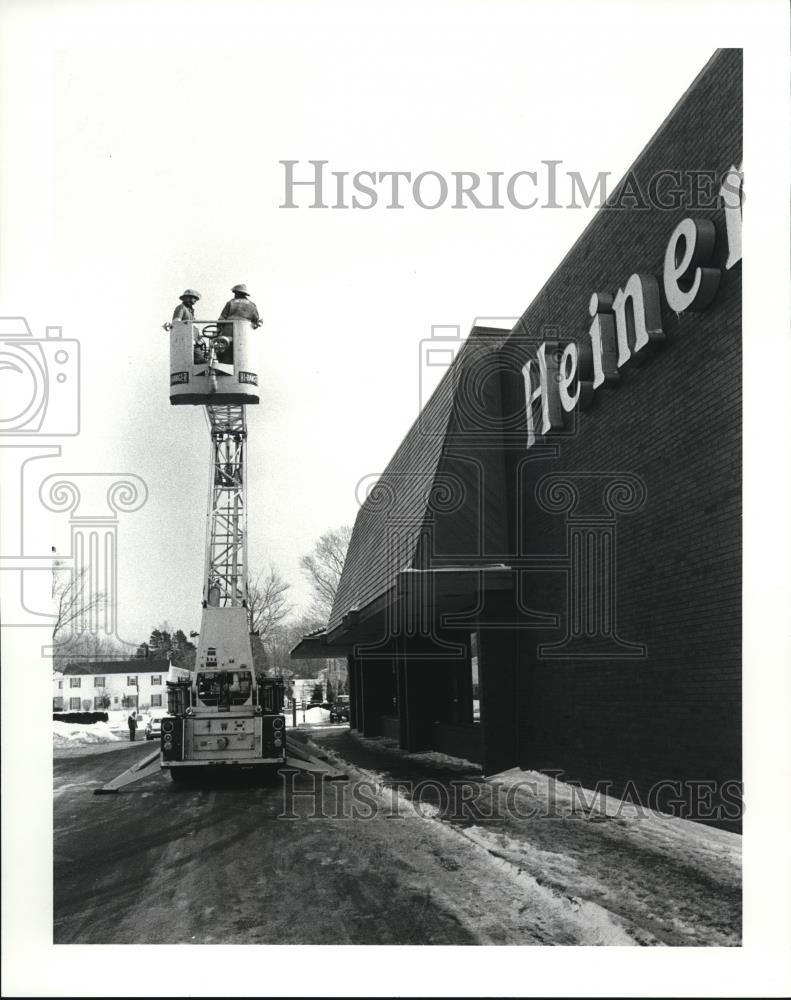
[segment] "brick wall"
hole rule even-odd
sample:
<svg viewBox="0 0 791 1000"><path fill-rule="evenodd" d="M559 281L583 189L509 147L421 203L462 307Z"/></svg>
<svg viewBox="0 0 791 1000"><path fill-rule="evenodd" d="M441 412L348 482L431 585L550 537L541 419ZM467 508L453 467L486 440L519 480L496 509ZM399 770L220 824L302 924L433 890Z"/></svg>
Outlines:
<svg viewBox="0 0 791 1000"><path fill-rule="evenodd" d="M623 642L645 645L646 656L632 659L544 658L538 646L558 641L566 628L567 576L557 571L530 572L525 598L530 609L561 614L558 629L530 630L520 659L517 683L520 707L518 749L521 767L558 770L587 784L610 780L616 792L631 781L643 796L654 782L674 779L724 781L741 778L741 263L726 272L724 210L683 206L673 210L602 209L524 315L522 335L514 335L501 353L509 368L502 380L506 410L525 409L521 366L550 327L561 342L587 339L589 298L594 291L614 293L635 272L654 274L661 281L664 251L673 229L683 217L712 218L717 230L716 258L723 272L717 296L707 310L675 315L661 302L666 344L649 360L624 372L618 388L598 388L592 408L576 413L566 432L545 438L544 446L525 451L524 441L511 441L507 450L510 526L517 556L562 555L566 546L567 515L544 511L536 500L536 486L544 475L629 474L644 485L645 499L641 509L615 516L617 629ZM727 49L716 55L632 168L643 190L657 170L725 170L741 163L741 52Z"/></svg>

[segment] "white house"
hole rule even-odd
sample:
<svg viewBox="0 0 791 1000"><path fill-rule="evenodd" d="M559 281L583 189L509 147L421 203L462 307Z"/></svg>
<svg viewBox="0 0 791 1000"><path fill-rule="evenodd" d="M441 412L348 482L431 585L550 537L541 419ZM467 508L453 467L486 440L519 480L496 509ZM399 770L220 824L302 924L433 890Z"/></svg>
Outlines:
<svg viewBox="0 0 791 1000"><path fill-rule="evenodd" d="M346 694L348 690L348 670L346 660L341 658L326 660L326 666L317 672L317 681L322 683L323 697L331 700L340 694Z"/></svg>
<svg viewBox="0 0 791 1000"><path fill-rule="evenodd" d="M303 702L310 703L316 686L322 684L320 679L316 678L292 678L290 682L292 692L292 696L296 701L298 705ZM326 687L322 685L322 701L324 698Z"/></svg>
<svg viewBox="0 0 791 1000"><path fill-rule="evenodd" d="M165 684L169 666L168 661L143 658L126 660L68 664L61 674L56 674L53 679L53 711L101 711L106 710L167 708L167 701Z"/></svg>

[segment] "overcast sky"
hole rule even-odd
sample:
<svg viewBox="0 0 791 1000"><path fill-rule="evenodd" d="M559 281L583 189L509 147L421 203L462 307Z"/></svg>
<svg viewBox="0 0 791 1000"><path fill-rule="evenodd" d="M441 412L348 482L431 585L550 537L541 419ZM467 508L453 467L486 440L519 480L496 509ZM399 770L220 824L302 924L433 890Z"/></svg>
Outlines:
<svg viewBox="0 0 791 1000"><path fill-rule="evenodd" d="M539 197L546 191L544 160L560 160L558 200L568 202L568 171L578 171L589 187L600 170L620 178L722 40L696 28L696 14L683 7L688 31L677 30L682 6L660 3L636 20L634 5L438 3L382 8L353 4L267 3L12 3L5 17L14 34L4 51L3 164L0 315L26 315L36 337L53 323L80 342L82 354L81 434L61 440L62 454L39 471L136 473L150 488L144 509L121 517L119 533L119 634L140 641L162 618L187 630L199 627L209 446L201 410L168 405L168 337L162 328L187 285L203 293L197 317L214 320L236 282L247 282L265 323L258 335L261 405L249 412L249 550L252 570L273 562L292 584L298 605L310 599L297 562L326 528L355 520L357 481L380 472L419 411L420 344L434 325L458 325L465 336L476 316L519 316L592 216L593 209L516 209L508 203L500 210L421 209L408 193L402 210L388 210L385 185L373 209L309 209L309 193L298 188L297 209L285 209L285 160L299 160L298 177L310 176L309 159L328 160L326 171L435 171L452 182L453 171L537 172ZM50 517L51 542L68 554L68 516Z"/></svg>

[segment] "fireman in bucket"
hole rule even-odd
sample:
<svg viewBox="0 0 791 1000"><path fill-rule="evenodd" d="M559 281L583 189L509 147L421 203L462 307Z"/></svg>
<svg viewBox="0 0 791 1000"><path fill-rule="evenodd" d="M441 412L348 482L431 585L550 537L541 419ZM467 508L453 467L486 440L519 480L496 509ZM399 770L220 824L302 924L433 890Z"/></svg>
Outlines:
<svg viewBox="0 0 791 1000"><path fill-rule="evenodd" d="M250 298L250 294L245 284L238 284L232 287L233 298L227 302L222 311L219 318L220 323L225 320L240 319L248 319L254 328L259 328L262 324L256 305Z"/></svg>
<svg viewBox="0 0 791 1000"><path fill-rule="evenodd" d="M233 344L234 332L233 319L243 319L249 321L254 328L259 328L262 324L256 305L252 302L246 285L239 284L232 287L234 298L226 303L215 326L204 328L202 341L196 343L194 362L199 363L211 360L215 362L219 370L227 374L233 374L234 355Z"/></svg>
<svg viewBox="0 0 791 1000"><path fill-rule="evenodd" d="M201 297L200 293L192 289L188 289L179 297L180 303L175 309L172 317L173 321L183 321L190 322L194 321L194 307Z"/></svg>

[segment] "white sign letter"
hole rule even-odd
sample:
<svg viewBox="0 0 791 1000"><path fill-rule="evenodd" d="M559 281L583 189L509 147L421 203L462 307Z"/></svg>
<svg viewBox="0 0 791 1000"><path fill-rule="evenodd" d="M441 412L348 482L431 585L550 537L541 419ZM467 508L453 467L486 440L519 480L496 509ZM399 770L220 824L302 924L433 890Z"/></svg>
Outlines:
<svg viewBox="0 0 791 1000"><path fill-rule="evenodd" d="M659 288L656 278L652 275L632 274L623 289L619 289L613 302L618 345L618 367L623 366L630 358L632 351L636 354L650 344L655 344L664 341L664 334L661 323L661 314ZM631 340L633 348L629 349Z"/></svg>
<svg viewBox="0 0 791 1000"><path fill-rule="evenodd" d="M559 367L559 378L558 383L560 402L565 412L572 412L576 407L580 398L580 386L577 379L578 365L578 351L576 343L572 342L564 348ZM576 386L573 391L569 391L572 385Z"/></svg>
<svg viewBox="0 0 791 1000"><path fill-rule="evenodd" d="M719 193L722 198L725 211L726 229L729 253L725 265L726 269L730 269L742 259L742 217L743 179L742 164L737 168L732 166L725 176Z"/></svg>
<svg viewBox="0 0 791 1000"><path fill-rule="evenodd" d="M535 444L536 436L534 424L534 402L540 398L541 403L542 424L540 433L544 436L550 429L557 429L563 426L562 413L556 388L558 384L557 360L551 355L549 361L546 356L547 343L543 342L537 350L538 386L533 387L532 369L536 362L530 360L525 363L522 370L525 383L527 431L527 449Z"/></svg>
<svg viewBox="0 0 791 1000"><path fill-rule="evenodd" d="M608 293L593 293L589 303L589 313L593 320L589 332L591 342L593 385L594 390L603 384L615 384L621 379L617 367L615 324L612 313L613 297Z"/></svg>
<svg viewBox="0 0 791 1000"><path fill-rule="evenodd" d="M720 268L700 267L710 260L714 249L716 234L714 225L710 220L685 218L674 230L667 245L664 262L663 278L665 295L669 305L678 314L688 309L697 310L705 309L712 301L719 285L720 277Z"/></svg>

